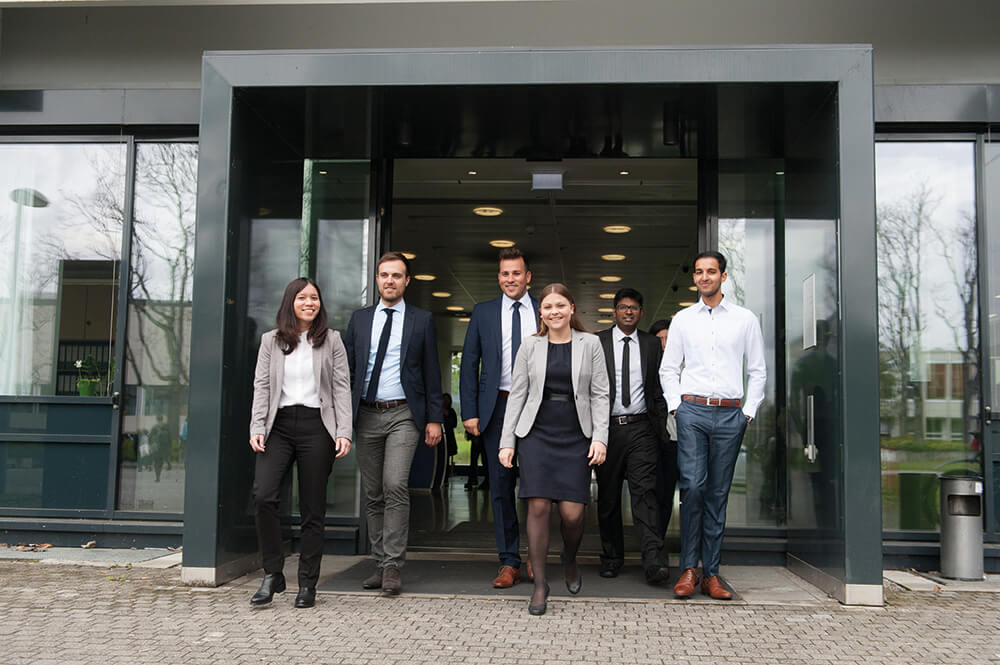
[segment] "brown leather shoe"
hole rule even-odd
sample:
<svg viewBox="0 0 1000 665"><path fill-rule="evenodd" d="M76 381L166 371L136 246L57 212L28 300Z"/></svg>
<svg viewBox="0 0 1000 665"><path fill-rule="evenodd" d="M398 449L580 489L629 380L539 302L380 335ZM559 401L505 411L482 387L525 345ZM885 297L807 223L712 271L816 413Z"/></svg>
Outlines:
<svg viewBox="0 0 1000 665"><path fill-rule="evenodd" d="M733 594L727 590L722 583L720 577L716 576L702 578L701 587L702 593L709 596L714 599L723 600L732 600Z"/></svg>
<svg viewBox="0 0 1000 665"><path fill-rule="evenodd" d="M695 568L690 568L683 571L674 587L674 593L677 598L687 598L692 595L699 580L699 574Z"/></svg>
<svg viewBox="0 0 1000 665"><path fill-rule="evenodd" d="M363 579L362 586L365 589L381 589L383 574L381 568L376 568L373 574L364 580Z"/></svg>
<svg viewBox="0 0 1000 665"><path fill-rule="evenodd" d="M498 575L493 581L493 588L509 588L519 583L521 579L520 570L511 566L500 566Z"/></svg>
<svg viewBox="0 0 1000 665"><path fill-rule="evenodd" d="M533 583L534 578L532 566L531 561L527 559L525 569L525 577L527 581L532 581Z"/></svg>
<svg viewBox="0 0 1000 665"><path fill-rule="evenodd" d="M401 577L399 568L392 566L383 569L381 590L383 595L399 595L401 591Z"/></svg>

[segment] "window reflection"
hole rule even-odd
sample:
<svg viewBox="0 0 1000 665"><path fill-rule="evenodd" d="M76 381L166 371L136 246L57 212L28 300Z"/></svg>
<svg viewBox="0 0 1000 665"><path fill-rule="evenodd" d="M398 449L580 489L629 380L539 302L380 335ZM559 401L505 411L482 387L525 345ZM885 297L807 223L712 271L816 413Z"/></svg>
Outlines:
<svg viewBox="0 0 1000 665"><path fill-rule="evenodd" d="M880 410L882 449L883 523L886 529L938 529L937 475L946 471L981 472L981 426L979 418L979 356L974 147L972 142L883 142L876 145L879 314Z"/></svg>
<svg viewBox="0 0 1000 665"><path fill-rule="evenodd" d="M121 144L10 144L0 146L0 277L0 330L6 331L0 344L0 395L109 395L113 376L112 357L124 206L125 147Z"/></svg>
<svg viewBox="0 0 1000 665"><path fill-rule="evenodd" d="M118 500L118 509L165 512L183 512L185 450L187 438L190 342L197 176L197 145L189 143L149 143L136 146L136 175L128 331L125 360Z"/></svg>

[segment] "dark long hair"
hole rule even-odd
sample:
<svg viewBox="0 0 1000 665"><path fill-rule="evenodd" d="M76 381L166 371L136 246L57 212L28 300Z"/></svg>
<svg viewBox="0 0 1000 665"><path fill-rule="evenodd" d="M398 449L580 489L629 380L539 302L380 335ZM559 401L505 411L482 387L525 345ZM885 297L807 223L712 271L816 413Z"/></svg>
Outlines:
<svg viewBox="0 0 1000 665"><path fill-rule="evenodd" d="M570 291L564 284L558 283L550 283L542 288L538 295L539 309L539 329L535 336L545 336L548 332L548 327L544 322L541 315L541 304L546 296L554 293L562 296L566 298L574 308L574 310L569 322L571 329L583 332L589 332L583 325L576 314L575 307L575 301Z"/></svg>
<svg viewBox="0 0 1000 665"><path fill-rule="evenodd" d="M307 333L307 338L314 347L322 346L328 331L328 321L321 291L319 285L309 277L301 277L291 281L286 287L276 316L277 338L283 353L287 355L295 350L299 342L300 334L298 320L294 311L295 296L307 286L311 285L316 289L320 302L319 311L313 321Z"/></svg>

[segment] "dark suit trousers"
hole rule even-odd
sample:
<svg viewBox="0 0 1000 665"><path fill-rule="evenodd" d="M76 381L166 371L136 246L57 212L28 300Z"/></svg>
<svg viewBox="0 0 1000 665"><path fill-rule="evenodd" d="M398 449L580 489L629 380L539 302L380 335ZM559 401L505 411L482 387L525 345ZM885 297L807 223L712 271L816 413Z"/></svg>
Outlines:
<svg viewBox="0 0 1000 665"><path fill-rule="evenodd" d="M507 403L507 397L499 394L493 414L486 429L481 432L489 477L495 535L500 564L519 568L521 564L519 549L519 524L516 509L515 487L517 477L516 468L508 469L501 465L498 458L499 446Z"/></svg>
<svg viewBox="0 0 1000 665"><path fill-rule="evenodd" d="M657 478L657 494L659 505L659 523L658 532L665 543L665 534L668 528L673 508L673 502L678 478L677 455L677 441L670 441L666 443L661 442L658 446L659 454L659 460Z"/></svg>
<svg viewBox="0 0 1000 665"><path fill-rule="evenodd" d="M666 565L660 528L659 505L657 491L657 471L659 460L659 440L650 421L646 420L626 425L610 424L606 461L597 468L598 494L598 516L602 547L602 563L619 569L624 563L624 536L621 507L623 482L628 480L634 526L638 534L644 567Z"/></svg>
<svg viewBox="0 0 1000 665"><path fill-rule="evenodd" d="M318 409L301 406L292 406L279 409L267 440L265 453L256 453L254 484L254 496L256 508L256 525L265 574L282 572L284 560L279 512L279 494L283 478L290 468L293 461L297 462L301 524L300 556L298 578L300 586L314 587L318 579L324 544L324 528L326 508L326 490L335 455L333 441L323 424Z"/></svg>

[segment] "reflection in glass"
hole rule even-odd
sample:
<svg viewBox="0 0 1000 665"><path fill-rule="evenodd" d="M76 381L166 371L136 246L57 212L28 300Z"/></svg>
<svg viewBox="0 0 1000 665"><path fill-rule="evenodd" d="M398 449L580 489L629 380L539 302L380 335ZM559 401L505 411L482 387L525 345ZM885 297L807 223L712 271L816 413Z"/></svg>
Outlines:
<svg viewBox="0 0 1000 665"><path fill-rule="evenodd" d="M0 506L19 508L75 509L104 509L106 504L108 455L108 446L74 443L13 443L0 440L0 460L4 461L0 469Z"/></svg>
<svg viewBox="0 0 1000 665"><path fill-rule="evenodd" d="M979 418L979 356L974 147L972 142L884 142L876 145L880 392L883 522L885 529L936 530L939 524L937 475L954 471L981 473L981 426Z"/></svg>
<svg viewBox="0 0 1000 665"><path fill-rule="evenodd" d="M114 333L124 207L126 149L123 144L10 144L0 146L0 266L0 330L4 331L0 345L0 395L109 395L111 387Z"/></svg>
<svg viewBox="0 0 1000 665"><path fill-rule="evenodd" d="M989 402L995 410L1000 402L1000 143L988 141L985 145L984 166L987 253L989 283L991 289L988 299L989 376L992 382L989 388ZM986 507L987 516L993 516L988 527L992 530L1000 529L1000 461L997 444L998 421L994 419L992 423L993 431L990 436L992 464L985 470L989 472L987 480L992 482L991 490L987 490L986 499L992 491L993 505Z"/></svg>
<svg viewBox="0 0 1000 665"><path fill-rule="evenodd" d="M130 287L119 470L118 509L183 513L184 469L187 426L196 190L197 186L197 144L188 143L146 143L137 145L131 281Z"/></svg>

